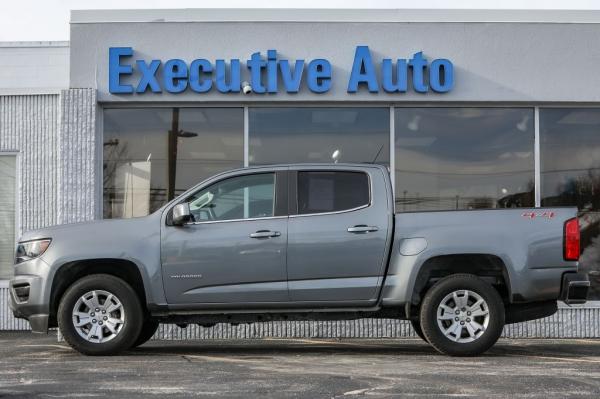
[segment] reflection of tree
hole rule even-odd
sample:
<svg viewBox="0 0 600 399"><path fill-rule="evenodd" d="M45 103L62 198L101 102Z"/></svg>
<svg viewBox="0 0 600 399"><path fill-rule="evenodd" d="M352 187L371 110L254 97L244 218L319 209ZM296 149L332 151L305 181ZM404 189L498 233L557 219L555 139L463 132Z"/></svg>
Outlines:
<svg viewBox="0 0 600 399"><path fill-rule="evenodd" d="M476 197L469 200L466 205L466 209L486 209L493 208L494 206L494 201L491 197L487 197L483 196L485 197Z"/></svg>
<svg viewBox="0 0 600 399"><path fill-rule="evenodd" d="M507 208L528 207L532 207L535 205L534 194L534 187L535 185L533 179L532 179L527 182L526 191L513 194L500 198L497 202L498 208Z"/></svg>
<svg viewBox="0 0 600 399"><path fill-rule="evenodd" d="M120 160L127 158L128 148L127 142L123 143L118 139L111 139L103 143L104 151L103 174L103 186L104 190L103 199L104 218L108 218L113 217L111 204L115 201L116 195L116 189L115 185L116 173Z"/></svg>
<svg viewBox="0 0 600 399"><path fill-rule="evenodd" d="M122 143L117 139L110 139L104 143L104 152L103 175L103 187L110 187L114 182L115 176L119 161L127 158L128 146L128 142Z"/></svg>
<svg viewBox="0 0 600 399"><path fill-rule="evenodd" d="M576 176L571 176L564 182L558 183L555 191L558 195L551 197L547 197L542 200L543 206L577 206L580 211L600 210L600 173L597 168L591 168Z"/></svg>
<svg viewBox="0 0 600 399"><path fill-rule="evenodd" d="M556 190L559 195L544 198L541 203L545 206L577 206L579 213L579 222L581 230L581 241L582 253L580 259L580 270L588 274L592 283L588 299L600 300L600 174L597 168L591 168L578 175L569 177L566 181L558 184Z"/></svg>

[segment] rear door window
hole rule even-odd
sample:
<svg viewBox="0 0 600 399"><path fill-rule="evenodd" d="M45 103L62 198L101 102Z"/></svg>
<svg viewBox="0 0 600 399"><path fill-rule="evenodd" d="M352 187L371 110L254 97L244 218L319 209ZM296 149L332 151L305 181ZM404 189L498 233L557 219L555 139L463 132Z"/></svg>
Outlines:
<svg viewBox="0 0 600 399"><path fill-rule="evenodd" d="M367 174L361 172L339 171L299 171L297 180L298 182L297 188L298 192L298 214L309 214L335 212L349 210L368 205L370 200L370 195L369 182Z"/></svg>

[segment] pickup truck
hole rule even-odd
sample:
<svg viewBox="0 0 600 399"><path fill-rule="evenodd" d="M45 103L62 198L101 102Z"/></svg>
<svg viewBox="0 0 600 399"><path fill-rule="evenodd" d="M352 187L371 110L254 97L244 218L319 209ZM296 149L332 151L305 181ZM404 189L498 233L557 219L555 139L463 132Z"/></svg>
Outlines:
<svg viewBox="0 0 600 399"><path fill-rule="evenodd" d="M15 316L28 319L34 333L58 326L67 343L84 355L112 355L142 344L151 338L160 323L174 323L184 327L192 322L206 327L221 323L249 323L274 320L331 320L367 318L409 319L419 336L443 354L467 357L485 352L498 340L505 324L545 317L557 312L557 299L569 303L585 303L589 286L588 276L578 273L579 229L576 208L533 208L395 213L391 180L386 167L369 164L298 164L247 168L222 173L204 181L146 217L62 225L25 233L17 244L14 277L10 282L11 307Z"/></svg>

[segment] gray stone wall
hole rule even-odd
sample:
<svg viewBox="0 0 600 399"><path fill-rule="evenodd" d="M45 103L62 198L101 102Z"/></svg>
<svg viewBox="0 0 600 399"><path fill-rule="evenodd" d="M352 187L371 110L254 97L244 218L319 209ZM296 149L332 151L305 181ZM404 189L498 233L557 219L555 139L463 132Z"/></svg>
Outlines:
<svg viewBox="0 0 600 399"><path fill-rule="evenodd" d="M98 155L96 136L96 91L92 89L70 89L61 91L60 102L60 108L61 114L58 147L58 156L61 167L58 174L58 184L56 188L58 192L58 207L57 212L59 224L70 223L93 220L95 216L96 200L99 196L96 187L97 174L102 172L96 168L98 160Z"/></svg>
<svg viewBox="0 0 600 399"><path fill-rule="evenodd" d="M17 202L17 236L25 231L52 225L58 223L58 195L57 191L61 161L58 153L60 123L59 94L51 95L0 96L0 151L17 152L17 190L19 198Z"/></svg>
<svg viewBox="0 0 600 399"><path fill-rule="evenodd" d="M94 219L98 196L96 178L98 157L96 143L96 95L94 89L69 89L57 94L0 96L0 152L17 153L17 187L18 197L16 213L17 223L17 237L26 231L53 225ZM0 280L0 330L15 330L30 329L26 321L14 319L8 307L9 294L6 280Z"/></svg>
<svg viewBox="0 0 600 399"><path fill-rule="evenodd" d="M17 236L29 230L45 227L50 225L92 220L95 215L97 192L96 176L97 170L96 165L98 161L95 132L96 116L96 92L92 89L72 89L61 91L61 94L0 96L0 151L17 153L18 172L17 189L19 196L17 215Z"/></svg>

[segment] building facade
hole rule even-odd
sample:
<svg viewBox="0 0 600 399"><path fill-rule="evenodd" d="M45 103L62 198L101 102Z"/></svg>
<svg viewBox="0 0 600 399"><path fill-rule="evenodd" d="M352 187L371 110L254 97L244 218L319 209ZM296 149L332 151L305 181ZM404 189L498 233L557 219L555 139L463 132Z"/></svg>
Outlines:
<svg viewBox="0 0 600 399"><path fill-rule="evenodd" d="M201 180L223 170L253 165L295 162L375 162L388 166L394 184L396 212L513 207L578 206L583 240L581 264L592 280L591 300L600 300L600 73L598 69L600 12L397 10L212 10L165 10L73 11L70 43L0 44L0 187L5 187L0 194L0 277L10 278L15 238L24 231L48 225L104 218L126 218L146 215ZM579 336L600 336L596 301L583 308L561 309L558 316L535 323L542 336L570 336L577 327ZM362 325L359 335L376 334L375 323L355 324L323 329L349 335ZM389 331L402 335L403 329L392 323ZM566 311L574 327L563 327ZM293 331L316 331L313 325ZM518 326L506 334L520 335Z"/></svg>

